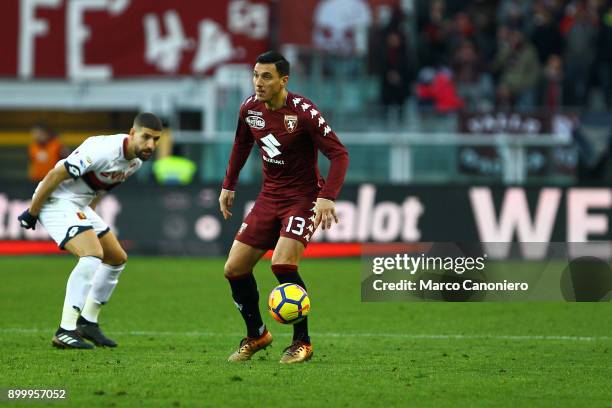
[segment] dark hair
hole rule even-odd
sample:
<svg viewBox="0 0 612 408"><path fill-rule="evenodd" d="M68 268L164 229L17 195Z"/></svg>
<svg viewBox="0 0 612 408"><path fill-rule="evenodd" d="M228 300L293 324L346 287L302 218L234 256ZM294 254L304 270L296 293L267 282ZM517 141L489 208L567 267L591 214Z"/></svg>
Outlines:
<svg viewBox="0 0 612 408"><path fill-rule="evenodd" d="M157 131L161 131L163 126L161 121L155 114L148 112L141 112L134 118L133 126L140 128L145 127Z"/></svg>
<svg viewBox="0 0 612 408"><path fill-rule="evenodd" d="M274 64L280 76L288 76L290 72L290 63L285 59L283 55L278 52L274 51L268 51L259 55L256 60L256 63L269 64Z"/></svg>

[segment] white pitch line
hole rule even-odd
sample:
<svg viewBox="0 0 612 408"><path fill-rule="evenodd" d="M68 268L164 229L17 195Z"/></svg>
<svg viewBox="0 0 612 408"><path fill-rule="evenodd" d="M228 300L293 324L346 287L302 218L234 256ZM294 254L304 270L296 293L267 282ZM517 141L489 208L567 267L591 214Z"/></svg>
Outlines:
<svg viewBox="0 0 612 408"><path fill-rule="evenodd" d="M348 332L344 333L330 332L313 332L311 336L330 337L338 338L347 337L380 338L393 338L409 340L446 340L450 339L463 340L472 340L483 339L516 341L527 340L560 341L608 341L612 340L612 336L579 336L557 335L490 335L484 334L474 335L452 334L420 334L398 333L354 333ZM143 336L156 336L165 337L182 336L205 337L239 337L243 333L192 331L185 332L167 331L121 331L112 333L116 335ZM22 328L0 328L0 333L50 333L54 329ZM292 335L289 333L275 333L275 336L288 337Z"/></svg>

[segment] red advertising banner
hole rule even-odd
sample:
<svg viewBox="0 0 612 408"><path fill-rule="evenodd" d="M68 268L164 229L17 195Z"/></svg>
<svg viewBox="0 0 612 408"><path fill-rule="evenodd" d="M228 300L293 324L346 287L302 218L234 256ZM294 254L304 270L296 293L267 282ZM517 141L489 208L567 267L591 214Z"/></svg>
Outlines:
<svg viewBox="0 0 612 408"><path fill-rule="evenodd" d="M0 77L15 77L20 79L41 78L98 79L146 76L206 75L221 64L232 63L252 63L256 56L267 49L269 33L270 0L223 0L211 1L189 0L7 0L3 2L3 23L0 27Z"/></svg>

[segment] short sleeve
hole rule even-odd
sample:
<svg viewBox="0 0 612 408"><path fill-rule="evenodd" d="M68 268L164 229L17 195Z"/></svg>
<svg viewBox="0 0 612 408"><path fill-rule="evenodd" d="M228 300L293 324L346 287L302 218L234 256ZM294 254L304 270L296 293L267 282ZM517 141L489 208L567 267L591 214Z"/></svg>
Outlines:
<svg viewBox="0 0 612 408"><path fill-rule="evenodd" d="M101 149L96 147L96 143L92 140L88 139L65 159L64 164L69 174L73 179L77 179L87 172L101 160L102 154Z"/></svg>

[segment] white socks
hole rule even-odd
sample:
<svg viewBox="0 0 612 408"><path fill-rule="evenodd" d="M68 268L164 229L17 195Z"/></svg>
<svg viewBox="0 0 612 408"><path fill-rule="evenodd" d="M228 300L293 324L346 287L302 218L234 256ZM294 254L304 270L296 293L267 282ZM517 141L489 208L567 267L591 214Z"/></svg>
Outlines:
<svg viewBox="0 0 612 408"><path fill-rule="evenodd" d="M98 323L98 316L102 305L106 303L109 299L118 282L118 278L125 267L125 263L117 266L113 266L102 263L98 268L93 279L93 283L86 300L85 305L80 316L91 322Z"/></svg>
<svg viewBox="0 0 612 408"><path fill-rule="evenodd" d="M79 257L79 261L71 273L67 283L65 299L63 309L62 317L60 325L64 330L75 330L79 313L83 308L88 294L92 286L92 279L98 268L102 262L99 258L91 256Z"/></svg>

